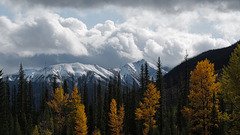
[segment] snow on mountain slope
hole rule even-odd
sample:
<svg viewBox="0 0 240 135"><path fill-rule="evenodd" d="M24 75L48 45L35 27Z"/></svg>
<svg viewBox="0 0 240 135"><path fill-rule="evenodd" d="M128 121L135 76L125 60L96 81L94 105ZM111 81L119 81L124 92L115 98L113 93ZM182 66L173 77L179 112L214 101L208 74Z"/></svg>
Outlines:
<svg viewBox="0 0 240 135"><path fill-rule="evenodd" d="M122 78L122 81L126 83L131 85L133 83L133 79L139 86L140 84L140 79L141 69L141 65L143 65L145 69L145 63L147 62L148 64L149 76L151 80L152 77L155 81L156 77L157 67L153 64L146 61L143 59L133 63L129 63L120 68L120 74ZM166 74L166 71L162 69L163 74Z"/></svg>
<svg viewBox="0 0 240 135"><path fill-rule="evenodd" d="M105 79L111 77L109 76L113 76L113 73L104 68L101 67L97 65L92 65L77 63L73 63L69 64L61 64L49 66L39 70L29 69L24 70L26 80L32 80L32 82L41 82L45 80L49 83L54 74L55 75L57 76L58 82L64 81L62 80L65 79L70 79L73 75L76 79L83 76L88 76L86 75L90 72L93 72L96 79L100 79L100 81L103 77ZM9 75L10 80L16 80L18 76L18 73L16 73L12 75Z"/></svg>
<svg viewBox="0 0 240 135"><path fill-rule="evenodd" d="M73 77L76 82L75 83L75 84L79 83L76 81L79 80L79 77L81 81L84 81L87 77L87 81L90 83L89 85L94 82L94 80L108 81L110 77L114 77L118 72L120 73L123 84L124 85L129 84L127 85L132 85L134 80L139 87L140 83L140 81L141 65L145 65L146 61L143 59L141 60L136 62L125 64L123 67L119 68L110 69L106 69L97 65L83 64L79 63L61 64L54 65L43 68L39 70L31 69L26 69L24 70L25 76L26 81L32 80L31 81L36 83L40 83L44 82L51 83L53 79L53 75L57 75L57 81L58 83L62 83L64 79L67 79L70 83L72 78ZM155 65L148 62L148 66L149 74L150 78L156 79L156 76L157 68ZM17 81L18 77L18 73L14 73L16 74L8 75L10 81ZM162 70L164 75L167 71Z"/></svg>

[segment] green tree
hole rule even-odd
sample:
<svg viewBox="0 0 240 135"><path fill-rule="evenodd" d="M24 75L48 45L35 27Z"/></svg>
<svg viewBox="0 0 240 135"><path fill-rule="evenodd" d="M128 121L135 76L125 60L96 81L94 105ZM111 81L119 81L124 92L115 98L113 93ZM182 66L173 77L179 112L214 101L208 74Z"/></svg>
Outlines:
<svg viewBox="0 0 240 135"><path fill-rule="evenodd" d="M142 97L144 92L145 92L145 82L144 71L144 67L145 66L141 65L141 69L140 80L140 99Z"/></svg>
<svg viewBox="0 0 240 135"><path fill-rule="evenodd" d="M221 81L223 92L225 96L225 101L230 104L232 104L232 111L230 116L231 128L229 132L231 132L231 134L240 134L240 90L240 76L240 45L238 45L237 48L234 49L234 51L231 55L229 61L228 66L224 67Z"/></svg>
<svg viewBox="0 0 240 135"><path fill-rule="evenodd" d="M8 119L9 114L8 107L9 109L8 102L10 101L7 101L7 96L6 96L7 94L3 80L3 76L2 76L3 74L1 69L0 72L0 134L9 134L9 117Z"/></svg>
<svg viewBox="0 0 240 135"><path fill-rule="evenodd" d="M103 106L103 101L102 92L101 83L99 79L97 90L97 113L98 111L97 118L97 124L98 130L99 128L101 132L103 135L105 130L104 127L105 127L104 120L104 115L103 117L104 113Z"/></svg>
<svg viewBox="0 0 240 135"><path fill-rule="evenodd" d="M118 75L117 80L118 78L117 85L117 99L116 97L117 101L117 102L119 106L117 107L121 107L120 106L123 102L122 90L121 85L121 76L119 72Z"/></svg>
<svg viewBox="0 0 240 135"><path fill-rule="evenodd" d="M161 98L159 100L160 107L158 108L157 113L157 123L159 132L162 133L163 129L163 122L164 124L163 117L163 95L164 97L163 90L163 80L162 73L161 62L160 57L158 57L157 70L156 84L157 90L159 90L161 94Z"/></svg>
<svg viewBox="0 0 240 135"><path fill-rule="evenodd" d="M84 96L83 101L85 108L86 115L89 116L89 97L88 90L87 79L86 77L84 84Z"/></svg>
<svg viewBox="0 0 240 135"><path fill-rule="evenodd" d="M148 68L148 63L146 61L145 66L145 72L144 70L145 78L144 76L145 82L145 86L147 87L150 81L149 73ZM144 91L147 89L146 87Z"/></svg>
<svg viewBox="0 0 240 135"><path fill-rule="evenodd" d="M68 86L67 81L68 80L64 79L63 87L64 91L64 93L69 94Z"/></svg>
<svg viewBox="0 0 240 135"><path fill-rule="evenodd" d="M188 134L188 130L189 124L188 125L189 121L188 123L189 120L185 117L183 115L181 111L184 107L184 106L188 106L188 102L189 88L189 79L188 62L188 55L187 53L184 59L185 59L185 68L184 85L182 89L181 87L180 95L178 101L176 116L177 122L176 120L177 130L178 134Z"/></svg>
<svg viewBox="0 0 240 135"><path fill-rule="evenodd" d="M18 107L17 105L18 111L19 122L21 129L22 133L25 134L27 133L27 129L29 129L27 127L28 125L26 117L27 103L27 92L26 83L24 77L24 73L22 64L20 64L19 74L18 85L18 99L17 103Z"/></svg>

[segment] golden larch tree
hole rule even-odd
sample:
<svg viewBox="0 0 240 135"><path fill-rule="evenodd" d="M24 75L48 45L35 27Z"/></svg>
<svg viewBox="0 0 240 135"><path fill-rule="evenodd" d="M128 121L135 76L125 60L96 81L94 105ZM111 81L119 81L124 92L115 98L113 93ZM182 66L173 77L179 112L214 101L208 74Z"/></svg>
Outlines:
<svg viewBox="0 0 240 135"><path fill-rule="evenodd" d="M52 108L55 114L55 132L60 134L62 130L63 125L65 120L65 115L66 115L64 111L63 111L67 106L69 96L68 94L64 94L64 91L61 85L60 84L60 88L57 88L55 91L55 93L52 93L52 95L53 99L49 102L46 103L51 107L49 108Z"/></svg>
<svg viewBox="0 0 240 135"><path fill-rule="evenodd" d="M230 119L231 124L232 124L230 132L232 133L230 134L240 134L240 45L238 44L237 48L235 48L233 53L232 53L230 58L229 61L228 66L224 67L221 81L223 92L225 96L225 101L233 105L233 109L232 107L233 112L231 112Z"/></svg>
<svg viewBox="0 0 240 135"><path fill-rule="evenodd" d="M124 115L125 114L124 109L124 108L123 104L117 112L117 104L115 99L112 99L111 104L110 102L110 107L109 120L110 118L109 123L109 125L111 129L110 129L112 133L112 135L119 135L122 131L123 127Z"/></svg>
<svg viewBox="0 0 240 135"><path fill-rule="evenodd" d="M87 122L87 118L85 112L85 106L82 104L81 104L77 107L76 114L76 118L75 125L76 123L75 128L75 134L78 135L86 135L88 132Z"/></svg>
<svg viewBox="0 0 240 135"><path fill-rule="evenodd" d="M69 101L69 107L71 111L70 110L69 116L69 120L71 124L72 122L71 128L74 128L75 132L75 134L80 135L86 135L88 132L87 122L87 118L85 112L85 106L82 104L81 95L78 91L76 87L75 86L72 92L71 97Z"/></svg>
<svg viewBox="0 0 240 135"><path fill-rule="evenodd" d="M149 133L151 127L152 129L155 125L156 121L154 118L154 117L156 113L156 109L160 106L159 104L159 100L161 96L160 95L160 91L158 91L153 83L150 83L148 86L148 88L144 94L143 100L144 101L139 103L140 107L141 108L137 108L135 113L136 115L136 119L139 120L143 119L145 121L144 124L145 127L143 131L143 134L146 135Z"/></svg>
<svg viewBox="0 0 240 135"><path fill-rule="evenodd" d="M190 85L190 89L191 87L190 93L188 96L190 102L188 107L185 106L182 112L184 116L189 117L190 122L191 126L191 130L193 134L200 134L209 135L210 133L209 129L213 126L217 127L218 125L216 121L220 121L220 118L218 94L221 90L220 87L220 83L216 81L217 74L214 74L214 64L210 63L210 61L206 59L206 60L198 62L197 66L196 67L192 72L191 70Z"/></svg>

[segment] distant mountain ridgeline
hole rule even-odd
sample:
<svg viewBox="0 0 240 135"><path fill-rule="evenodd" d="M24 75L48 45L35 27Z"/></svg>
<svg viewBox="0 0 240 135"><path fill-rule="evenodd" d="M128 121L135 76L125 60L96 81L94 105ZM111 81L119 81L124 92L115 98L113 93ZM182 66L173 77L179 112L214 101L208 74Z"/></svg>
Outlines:
<svg viewBox="0 0 240 135"><path fill-rule="evenodd" d="M220 74L221 74L222 70L223 67L227 65L231 54L233 51L237 46L240 42L240 40L232 45L231 46L219 49L211 50L204 52L192 58L189 58L187 62L187 65L189 77L190 77L190 72L195 69L196 66L198 62L206 59L210 60L211 63L214 63L214 67L216 72ZM183 62L175 67L171 70L164 76L165 88L167 92L168 101L169 100L173 99L172 100L171 102L175 103L177 102L177 98L180 94L181 90L183 89L184 79L186 72L186 61L183 61Z"/></svg>
<svg viewBox="0 0 240 135"><path fill-rule="evenodd" d="M92 94L93 90L94 83L100 81L104 89L106 89L109 82L114 80L118 76L118 72L120 74L121 78L122 87L132 86L133 82L134 82L138 88L140 85L140 79L141 65L143 65L147 62L148 63L149 77L155 79L156 77L157 67L153 64L150 63L143 59L132 63L128 63L122 67L118 68L108 69L95 65L77 63L61 64L53 65L43 68L39 70L33 69L24 69L24 77L26 81L31 81L33 85L35 98L37 102L39 102L42 91L47 88L47 89L52 90L53 80L53 76L56 75L56 80L58 84L63 84L64 80L68 81L67 82L69 91L72 91L75 84L79 89L83 90L85 80L88 86L90 96ZM8 75L10 86L12 89L15 84L16 87L18 83L19 73L14 73L16 74L5 75L5 80ZM163 75L168 72L162 69Z"/></svg>

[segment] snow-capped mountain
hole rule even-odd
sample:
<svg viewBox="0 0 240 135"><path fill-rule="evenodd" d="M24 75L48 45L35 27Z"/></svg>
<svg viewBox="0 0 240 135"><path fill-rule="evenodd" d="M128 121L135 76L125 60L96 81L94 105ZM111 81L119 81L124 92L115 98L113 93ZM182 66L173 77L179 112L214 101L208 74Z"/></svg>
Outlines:
<svg viewBox="0 0 240 135"><path fill-rule="evenodd" d="M41 85L49 85L47 86L50 90L53 80L53 76L56 75L58 84L62 84L64 80L65 79L66 79L69 85L69 89L72 89L73 84L74 85L79 86L83 86L84 81L86 80L88 84L88 87L93 87L94 82L99 80L106 85L110 78L115 78L113 77L119 73L120 73L123 87L125 85L132 85L134 80L139 87L141 69L141 65L145 65L146 61L143 59L137 62L129 63L119 68L108 69L101 67L97 65L83 64L79 63L61 64L53 65L43 68L39 70L33 69L26 69L24 70L25 78L28 82L29 81L31 80L37 93L40 93L43 86ZM155 65L148 62L148 67L150 79L151 78L157 79L156 78L157 67ZM18 77L18 73L14 73L16 74L7 75L11 84L17 84ZM162 70L164 75L167 71Z"/></svg>
<svg viewBox="0 0 240 135"><path fill-rule="evenodd" d="M146 61L143 59L141 60L133 63L129 63L120 68L120 74L122 78L122 81L127 84L131 84L130 85L133 83L133 79L137 84L138 85L140 85L140 80L141 66L142 64L145 68L145 63L147 62L148 64L148 68L150 80L152 77L155 81L156 77L157 67L153 64ZM166 71L162 69L162 73L164 74L168 73Z"/></svg>

